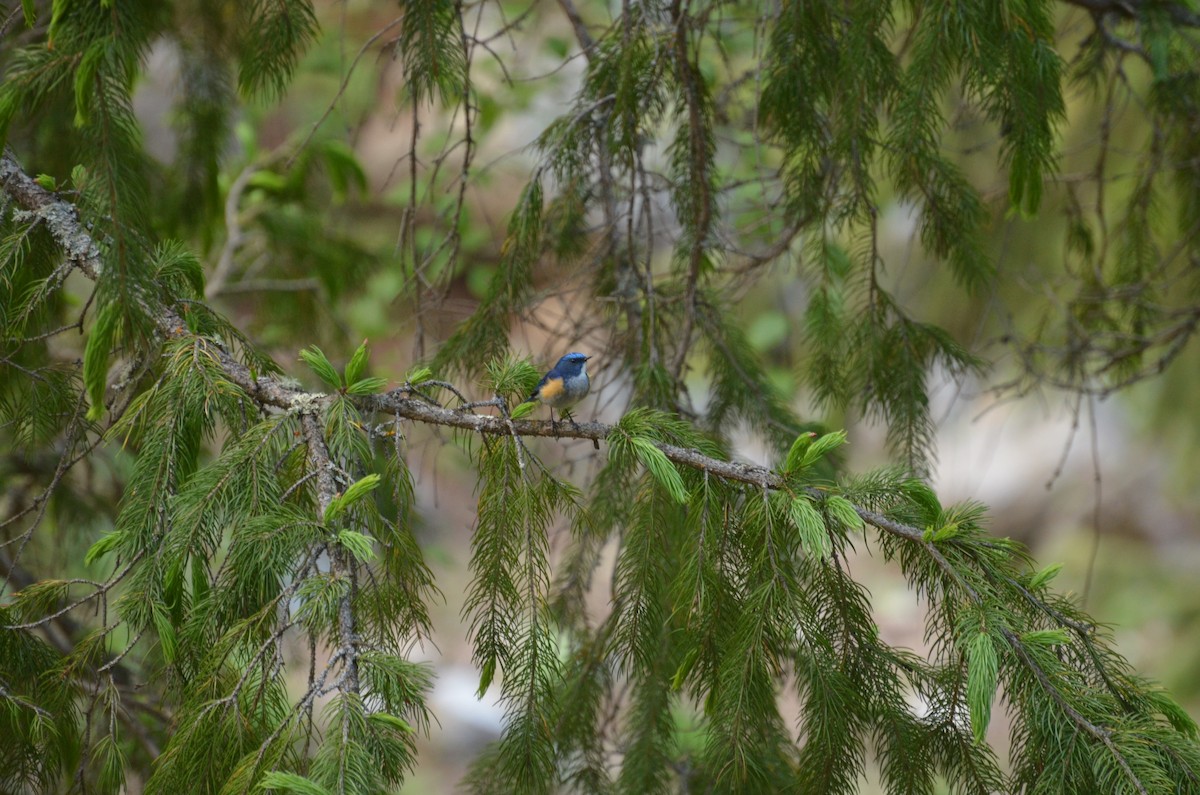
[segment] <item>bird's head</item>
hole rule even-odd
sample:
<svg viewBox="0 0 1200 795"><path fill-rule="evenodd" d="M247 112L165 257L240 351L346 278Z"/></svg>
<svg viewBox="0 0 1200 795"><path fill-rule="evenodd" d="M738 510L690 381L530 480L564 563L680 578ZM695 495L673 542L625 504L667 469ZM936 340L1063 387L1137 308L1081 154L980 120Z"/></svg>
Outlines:
<svg viewBox="0 0 1200 795"><path fill-rule="evenodd" d="M571 352L560 358L555 368L575 373L583 371L586 361L592 357L581 353Z"/></svg>

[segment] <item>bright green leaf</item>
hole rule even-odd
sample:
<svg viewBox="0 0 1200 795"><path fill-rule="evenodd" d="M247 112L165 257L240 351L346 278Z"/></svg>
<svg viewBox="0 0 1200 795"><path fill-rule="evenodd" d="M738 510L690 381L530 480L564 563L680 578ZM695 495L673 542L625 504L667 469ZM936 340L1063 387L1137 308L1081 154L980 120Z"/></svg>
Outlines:
<svg viewBox="0 0 1200 795"><path fill-rule="evenodd" d="M89 565L98 559L106 555L120 544L124 537L124 532L117 531L105 534L92 545L86 554L84 560L85 566Z"/></svg>
<svg viewBox="0 0 1200 795"><path fill-rule="evenodd" d="M527 401L516 406L512 411L510 415L512 419L520 419L529 415L540 405L534 401Z"/></svg>
<svg viewBox="0 0 1200 795"><path fill-rule="evenodd" d="M815 440L804 453L800 465L802 469L810 466L829 452L845 444L847 440L847 435L844 429L825 434Z"/></svg>
<svg viewBox="0 0 1200 795"><path fill-rule="evenodd" d="M74 81L75 103L75 126L81 128L86 125L90 117L92 105L99 94L97 83L102 65L109 55L109 37L102 37L95 40L87 47L75 68Z"/></svg>
<svg viewBox="0 0 1200 795"><path fill-rule="evenodd" d="M286 190L288 183L287 178L275 172L264 169L255 172L247 181L247 188L258 188L271 193L281 193Z"/></svg>
<svg viewBox="0 0 1200 795"><path fill-rule="evenodd" d="M496 664L496 658L490 655L485 661L481 669L480 683L476 693L477 698L483 698L492 683L495 674Z"/></svg>
<svg viewBox="0 0 1200 795"><path fill-rule="evenodd" d="M677 502L683 503L687 501L687 492L679 472L666 456L649 438L633 436L630 440L639 458L655 479Z"/></svg>
<svg viewBox="0 0 1200 795"><path fill-rule="evenodd" d="M982 743L990 720L991 706L997 689L999 668L997 656L992 637L986 632L979 632L971 639L967 648L967 698L972 728L976 742Z"/></svg>
<svg viewBox="0 0 1200 795"><path fill-rule="evenodd" d="M379 484L381 479L379 475L373 473L365 476L351 485L340 495L334 498L326 509L324 519L326 523L330 523L343 514L353 505L375 489Z"/></svg>
<svg viewBox="0 0 1200 795"><path fill-rule="evenodd" d="M380 482L380 475L372 473L365 476L357 481L348 488L341 498L347 506L357 501L376 488Z"/></svg>
<svg viewBox="0 0 1200 795"><path fill-rule="evenodd" d="M116 302L105 306L100 310L85 347L83 363L83 381L91 404L87 416L90 421L98 420L104 411L104 397L110 350L122 324L120 309Z"/></svg>
<svg viewBox="0 0 1200 795"><path fill-rule="evenodd" d="M364 339L355 351L345 368L344 372L346 384L354 384L360 380L365 370L368 358L367 348L368 342Z"/></svg>
<svg viewBox="0 0 1200 795"><path fill-rule="evenodd" d="M349 384L345 389L346 395L361 395L376 394L382 391L386 386L388 382L386 378L380 377L368 377Z"/></svg>
<svg viewBox="0 0 1200 795"><path fill-rule="evenodd" d="M319 347L313 345L306 349L301 351L300 356L325 384L335 389L340 389L343 385L340 377L333 366Z"/></svg>
<svg viewBox="0 0 1200 795"><path fill-rule="evenodd" d="M380 726L408 733L415 733L415 729L406 721L399 717L386 713L376 712L368 715L368 721L376 724Z"/></svg>
<svg viewBox="0 0 1200 795"><path fill-rule="evenodd" d="M831 554L832 548L831 542L823 520L819 512L807 497L800 496L793 499L789 506L789 515L799 535L802 546L807 554L813 557L822 559L826 558Z"/></svg>
<svg viewBox="0 0 1200 795"><path fill-rule="evenodd" d="M960 530L960 526L958 522L951 522L938 528L931 533L930 538L933 542L938 542L950 539L958 535Z"/></svg>
<svg viewBox="0 0 1200 795"><path fill-rule="evenodd" d="M405 382L411 385L419 384L428 380L432 377L433 373L429 367L422 366L408 372L405 377Z"/></svg>
<svg viewBox="0 0 1200 795"><path fill-rule="evenodd" d="M1029 583L1030 590L1036 590L1041 588L1057 576L1063 567L1063 563L1056 563L1048 566L1039 571L1032 576Z"/></svg>
<svg viewBox="0 0 1200 795"><path fill-rule="evenodd" d="M840 495L830 495L825 501L826 510L843 526L853 529L860 529L864 527L863 519L859 515L850 501Z"/></svg>
<svg viewBox="0 0 1200 795"><path fill-rule="evenodd" d="M1069 642L1069 638L1065 630L1061 629L1048 629L1046 630L1035 630L1022 633L1021 638L1022 642L1031 645L1043 645L1050 646L1061 645Z"/></svg>
<svg viewBox="0 0 1200 795"><path fill-rule="evenodd" d="M273 790L281 792L295 793L295 795L331 795L330 791L310 779L293 773L280 771L272 771L265 774L258 784L258 790Z"/></svg>
<svg viewBox="0 0 1200 795"><path fill-rule="evenodd" d="M791 473L797 470L800 466L804 456L814 440L817 438L817 434L810 432L804 432L799 435L793 443L786 457L783 469L784 473Z"/></svg>
<svg viewBox="0 0 1200 795"><path fill-rule="evenodd" d="M376 557L373 547L374 539L364 534L350 530L343 530L337 533L339 544L350 551L356 559L363 563L372 560Z"/></svg>

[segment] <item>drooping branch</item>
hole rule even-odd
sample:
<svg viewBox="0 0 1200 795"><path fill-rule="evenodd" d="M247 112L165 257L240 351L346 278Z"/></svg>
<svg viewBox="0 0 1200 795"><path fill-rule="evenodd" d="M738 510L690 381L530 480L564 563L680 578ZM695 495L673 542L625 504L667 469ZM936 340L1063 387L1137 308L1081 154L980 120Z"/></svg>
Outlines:
<svg viewBox="0 0 1200 795"><path fill-rule="evenodd" d="M669 10L674 21L673 52L677 77L682 89L688 124L688 164L695 193L692 217L685 220L690 227L690 249L687 255L687 266L683 328L679 336L679 344L672 367L672 376L681 382L685 364L691 345L691 338L697 310L697 293L713 218L713 200L710 183L709 144L705 127L701 90L702 80L698 65L691 56L688 43L690 18L682 0L675 0Z"/></svg>
<svg viewBox="0 0 1200 795"><path fill-rule="evenodd" d="M620 430L609 424L594 422L565 425L474 413L470 407L455 409L437 405L421 395L422 384L406 383L384 394L349 398L363 411L380 413L426 425L456 428L484 435L604 440ZM208 346L228 378L261 407L299 413L307 447L311 478L315 479L321 514L338 493L330 456L317 415L328 394L306 391L271 376L257 376L218 343L208 338L195 344ZM0 157L0 185L26 212L35 213L63 248L68 264L93 280L103 273L99 247L91 238L71 204L41 187L9 156ZM786 487L783 477L766 467L714 458L694 449L653 442L673 463L761 489L779 490ZM854 510L865 523L883 532L919 546L970 599L977 602L982 598L920 528L907 525L857 505ZM1137 789L1144 789L1112 742L1108 730L1089 721L1060 694L1024 648L1021 639L1007 629L1003 635L1017 657L1038 679L1079 729L1107 746ZM341 684L343 691L357 691L356 640L349 596L339 606L339 648L328 663L344 659L346 667ZM176 308L163 306L152 319L164 339L192 338ZM349 562L339 552L333 554L335 570ZM1058 623L1078 629L1077 621Z"/></svg>
<svg viewBox="0 0 1200 795"><path fill-rule="evenodd" d="M414 396L423 384L405 384L384 394L353 398L360 408L428 425L450 427L488 435L515 435L603 441L613 432L614 426L599 422L556 424L547 421L517 420L442 407ZM0 160L0 185L22 207L42 218L70 261L92 280L103 271L98 248L80 221L73 205L35 183L7 153ZM225 374L263 408L273 408L302 413L307 419L328 395L306 391L270 376L258 376L221 347L214 352ZM725 479L772 490L784 488L784 478L766 467L714 458L695 450L660 442L653 442L672 462ZM855 509L864 522L886 533L910 541L925 543L923 530L893 520L857 505ZM177 311L165 306L155 321L164 338L192 337ZM318 487L325 505L337 489L330 483L327 488ZM306 425L311 457L315 439L322 441ZM323 475L316 465L319 485Z"/></svg>
<svg viewBox="0 0 1200 795"><path fill-rule="evenodd" d="M487 435L533 436L603 441L612 433L614 426L599 422L557 425L546 421L516 420L441 407L414 396L422 385L405 384L387 393L354 399L363 410L379 412L427 425L457 428ZM72 263L93 280L103 271L99 250L81 223L73 205L35 183L8 154L0 158L0 184L25 210L39 214ZM258 376L222 348L214 352L227 376L261 406L309 414L327 395L305 391L270 376ZM782 477L766 467L714 458L695 450L659 442L654 443L672 462L728 480L777 491L785 485ZM909 541L924 542L923 530L903 524L856 505L856 511L866 523L886 533ZM177 311L165 306L155 321L164 338L192 337Z"/></svg>

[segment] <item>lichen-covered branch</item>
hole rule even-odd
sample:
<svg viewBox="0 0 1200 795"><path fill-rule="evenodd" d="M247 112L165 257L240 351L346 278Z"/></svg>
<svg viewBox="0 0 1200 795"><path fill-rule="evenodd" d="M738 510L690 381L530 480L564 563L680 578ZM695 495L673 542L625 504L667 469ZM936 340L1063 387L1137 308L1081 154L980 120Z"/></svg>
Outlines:
<svg viewBox="0 0 1200 795"><path fill-rule="evenodd" d="M329 545L329 553L333 571L337 577L348 579L351 585L338 602L338 632L340 645L339 654L345 658L346 671L342 687L345 692L359 694L359 681L357 659L357 642L352 604L355 593L355 580L354 563L350 555L339 546ZM311 472L315 473L318 519L323 520L330 505L339 493L334 475L334 465L330 457L321 424L315 412L305 412L301 417L301 423L308 450L308 460Z"/></svg>

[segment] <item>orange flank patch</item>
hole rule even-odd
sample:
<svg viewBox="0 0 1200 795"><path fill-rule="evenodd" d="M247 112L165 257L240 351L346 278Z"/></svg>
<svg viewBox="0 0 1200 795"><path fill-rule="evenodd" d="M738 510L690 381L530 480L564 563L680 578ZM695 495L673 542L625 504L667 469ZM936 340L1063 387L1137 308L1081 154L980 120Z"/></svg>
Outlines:
<svg viewBox="0 0 1200 795"><path fill-rule="evenodd" d="M548 380L538 389L538 397L543 401L553 400L563 394L564 390L564 383L562 378Z"/></svg>

